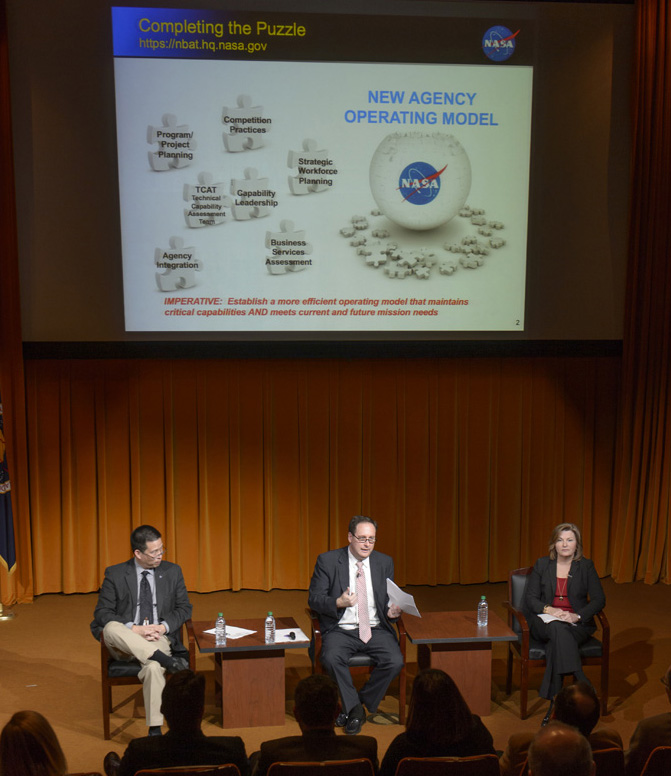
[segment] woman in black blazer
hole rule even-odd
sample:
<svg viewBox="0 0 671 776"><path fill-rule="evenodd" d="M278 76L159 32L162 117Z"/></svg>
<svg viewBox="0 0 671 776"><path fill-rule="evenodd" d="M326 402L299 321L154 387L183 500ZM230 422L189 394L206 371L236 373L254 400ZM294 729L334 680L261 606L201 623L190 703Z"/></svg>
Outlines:
<svg viewBox="0 0 671 776"><path fill-rule="evenodd" d="M554 697L561 688L563 675L573 674L577 681L588 681L582 670L579 648L594 632L596 628L593 618L605 606L605 595L592 561L583 557L580 531L574 523L562 523L554 528L548 547L549 555L538 559L528 580L526 595L526 609L532 638L546 643L546 669L539 695L551 700L551 704L544 722L549 719ZM552 615L552 621L544 622L538 615Z"/></svg>

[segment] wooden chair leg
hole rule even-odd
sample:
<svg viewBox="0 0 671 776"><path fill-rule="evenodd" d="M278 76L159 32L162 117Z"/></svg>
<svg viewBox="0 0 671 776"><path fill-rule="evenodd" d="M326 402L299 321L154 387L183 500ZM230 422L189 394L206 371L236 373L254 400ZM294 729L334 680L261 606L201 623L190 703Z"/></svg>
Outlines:
<svg viewBox="0 0 671 776"><path fill-rule="evenodd" d="M506 684L506 694L510 695L512 688L512 662L513 658L512 651L512 647L508 643L507 665Z"/></svg>
<svg viewBox="0 0 671 776"><path fill-rule="evenodd" d="M405 725L406 719L406 689L407 681L405 664L399 675L399 721L401 725Z"/></svg>
<svg viewBox="0 0 671 776"><path fill-rule="evenodd" d="M103 722L104 740L110 740L110 728L111 698L111 686L107 684L103 684L102 689L102 704Z"/></svg>
<svg viewBox="0 0 671 776"><path fill-rule="evenodd" d="M529 669L527 661L522 658L521 663L520 699L520 713L521 719L526 719L527 715L528 685Z"/></svg>

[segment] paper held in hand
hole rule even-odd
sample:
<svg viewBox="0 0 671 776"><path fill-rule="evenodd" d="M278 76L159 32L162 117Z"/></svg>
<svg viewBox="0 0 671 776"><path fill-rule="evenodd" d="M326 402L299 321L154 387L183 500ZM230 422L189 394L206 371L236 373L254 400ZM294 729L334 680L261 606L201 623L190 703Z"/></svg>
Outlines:
<svg viewBox="0 0 671 776"><path fill-rule="evenodd" d="M387 594L389 598L390 604L396 604L404 612L421 618L421 615L415 604L414 598L413 596L402 591L391 579L387 578Z"/></svg>
<svg viewBox="0 0 671 776"><path fill-rule="evenodd" d="M572 623L562 619L556 616L551 614L542 613L537 615L539 617L546 623L553 621L557 621L566 622L571 625L576 625L576 623Z"/></svg>

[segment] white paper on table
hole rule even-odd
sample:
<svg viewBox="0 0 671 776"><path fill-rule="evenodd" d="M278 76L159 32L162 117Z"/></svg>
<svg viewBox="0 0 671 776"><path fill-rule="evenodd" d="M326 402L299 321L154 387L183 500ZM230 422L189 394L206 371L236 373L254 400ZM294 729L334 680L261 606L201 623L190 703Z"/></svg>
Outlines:
<svg viewBox="0 0 671 776"><path fill-rule="evenodd" d="M548 623L552 621L556 621L567 622L554 615L542 613L537 615L543 622ZM575 625L578 623L566 623L571 625Z"/></svg>
<svg viewBox="0 0 671 776"><path fill-rule="evenodd" d="M256 633L256 631L232 626L226 625L226 635L227 639L237 639L249 635ZM215 635L215 629L204 630L204 633Z"/></svg>
<svg viewBox="0 0 671 776"><path fill-rule="evenodd" d="M309 642L309 639L306 635L300 628L296 627L297 628L276 629L275 639L275 643L285 642L289 643L294 642ZM291 633L294 633L295 637L293 640L290 636Z"/></svg>
<svg viewBox="0 0 671 776"><path fill-rule="evenodd" d="M421 618L421 615L415 604L414 598L413 596L402 591L391 579L387 578L387 594L391 604L397 605L402 611Z"/></svg>

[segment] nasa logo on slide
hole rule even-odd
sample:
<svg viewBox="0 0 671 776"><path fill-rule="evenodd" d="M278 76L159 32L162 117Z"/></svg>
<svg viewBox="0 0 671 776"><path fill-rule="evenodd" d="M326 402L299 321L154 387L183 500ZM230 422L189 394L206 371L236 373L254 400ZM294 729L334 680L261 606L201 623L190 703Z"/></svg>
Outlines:
<svg viewBox="0 0 671 776"><path fill-rule="evenodd" d="M495 62L502 62L507 60L511 57L515 50L515 39L519 32L512 33L510 29L502 25L497 25L488 29L485 33L482 40L482 48L485 55L491 60Z"/></svg>
<svg viewBox="0 0 671 776"><path fill-rule="evenodd" d="M394 133L385 137L374 152L370 166L370 183L371 191L380 211L392 221L408 229L423 230L433 229L446 223L455 217L466 201L471 188L471 167L469 157L460 142L452 135L436 132L411 131L406 133Z"/></svg>

